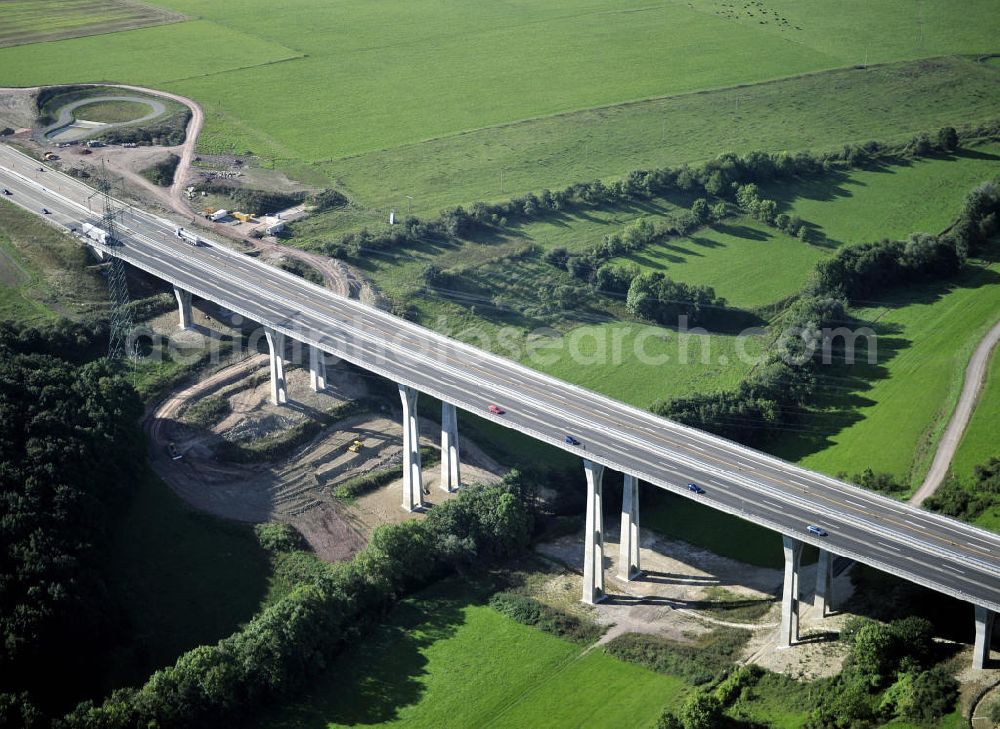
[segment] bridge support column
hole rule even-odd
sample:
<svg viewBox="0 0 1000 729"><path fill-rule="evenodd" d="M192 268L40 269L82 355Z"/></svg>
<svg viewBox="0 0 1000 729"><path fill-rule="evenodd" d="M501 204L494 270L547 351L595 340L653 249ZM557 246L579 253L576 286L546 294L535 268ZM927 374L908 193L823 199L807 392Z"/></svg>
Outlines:
<svg viewBox="0 0 1000 729"><path fill-rule="evenodd" d="M799 574L803 544L801 541L787 536L783 536L784 566L785 564L779 642L782 647L789 647L799 639Z"/></svg>
<svg viewBox="0 0 1000 729"><path fill-rule="evenodd" d="M179 325L182 330L190 329L192 325L192 317L191 306L192 296L191 292L182 289L174 285L173 289L179 306Z"/></svg>
<svg viewBox="0 0 1000 729"><path fill-rule="evenodd" d="M264 329L270 352L271 398L272 404L278 405L287 403L287 392L284 368L285 340L284 334L270 329Z"/></svg>
<svg viewBox="0 0 1000 729"><path fill-rule="evenodd" d="M820 549L817 567L814 607L818 610L819 618L825 618L832 607L833 600L832 589L832 556L826 549Z"/></svg>
<svg viewBox="0 0 1000 729"><path fill-rule="evenodd" d="M311 386L314 392L319 392L326 389L326 368L325 353L312 345L309 346L310 356L310 376Z"/></svg>
<svg viewBox="0 0 1000 729"><path fill-rule="evenodd" d="M399 383L398 387L402 403L403 415L402 423L403 429L403 500L402 507L406 510L412 512L420 509L424 506L423 497L421 460L419 444L419 430L417 418L417 399L419 395L419 391Z"/></svg>
<svg viewBox="0 0 1000 729"><path fill-rule="evenodd" d="M980 606L975 606L975 638L973 658L973 668L978 669L985 669L990 660L990 647L996 613Z"/></svg>
<svg viewBox="0 0 1000 729"><path fill-rule="evenodd" d="M621 517L619 567L619 578L626 581L632 580L640 574L639 533L639 501L638 478L625 473L624 477L622 510Z"/></svg>
<svg viewBox="0 0 1000 729"><path fill-rule="evenodd" d="M604 581L603 548L603 480L604 466L585 460L583 461L587 484L586 523L585 530L585 553L583 579L582 602L593 605L605 598Z"/></svg>
<svg viewBox="0 0 1000 729"><path fill-rule="evenodd" d="M456 490L460 487L460 457L458 435L457 413L454 405L446 402L442 402L441 459L441 477L440 488L449 493Z"/></svg>

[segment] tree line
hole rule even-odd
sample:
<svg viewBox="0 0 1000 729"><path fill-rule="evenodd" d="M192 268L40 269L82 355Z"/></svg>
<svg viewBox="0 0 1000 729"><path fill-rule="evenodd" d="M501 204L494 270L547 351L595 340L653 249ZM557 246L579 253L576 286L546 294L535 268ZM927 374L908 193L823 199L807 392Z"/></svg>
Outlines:
<svg viewBox="0 0 1000 729"><path fill-rule="evenodd" d="M984 253L991 237L1000 233L1000 189L993 181L979 185L968 194L956 222L941 235L915 234L906 241L887 241L844 248L831 258L821 262L798 298L768 329L767 337L775 343L760 366L735 389L712 393L701 393L654 403L651 409L659 415L758 448L799 419L816 392L822 352L833 352L833 330L856 323L847 313L848 306L876 293L880 294L902 285L950 278L960 270L968 255ZM794 332L796 336L783 336L785 332Z"/></svg>
<svg viewBox="0 0 1000 729"><path fill-rule="evenodd" d="M466 238L475 233L517 222L525 223L563 211L613 205L678 194L691 197L735 202L740 186L818 176L836 170L865 167L896 159L953 152L965 137L1000 137L1000 122L960 132L952 127L918 134L906 143L888 144L873 140L858 144L847 144L837 150L819 153L808 151L774 153L755 151L739 154L728 152L702 164L633 170L622 178L607 183L600 179L574 183L561 189L527 193L496 203L478 202L446 209L435 220L425 221L411 215L389 230L375 232L365 228L319 245L328 256L362 259L366 256L427 242L437 242ZM698 211L684 211L675 219L678 230L690 230L705 213ZM799 235L800 226L793 226L793 235ZM775 209L773 218L776 224L780 218ZM781 217L781 224L792 222ZM718 215L725 209L716 207ZM765 209L759 214L769 217Z"/></svg>
<svg viewBox="0 0 1000 729"><path fill-rule="evenodd" d="M118 689L100 705L85 702L55 724L64 729L131 729L138 726L193 728L240 725L264 706L287 697L328 666L328 660L384 615L402 596L454 571L507 559L526 548L533 528L534 488L516 472L509 473L500 484L473 486L462 491L456 498L436 507L422 520L378 527L367 545L352 561L328 565L253 618L245 627L215 645L198 647L181 656L173 666L155 672L142 687Z"/></svg>

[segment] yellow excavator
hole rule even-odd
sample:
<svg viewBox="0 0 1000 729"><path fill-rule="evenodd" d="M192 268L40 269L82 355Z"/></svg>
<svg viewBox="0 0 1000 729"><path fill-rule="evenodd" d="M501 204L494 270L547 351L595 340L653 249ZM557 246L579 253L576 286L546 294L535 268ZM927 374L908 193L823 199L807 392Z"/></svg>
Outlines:
<svg viewBox="0 0 1000 729"><path fill-rule="evenodd" d="M358 438L354 438L347 446L347 450L354 453L358 453L362 451L363 445L362 440Z"/></svg>

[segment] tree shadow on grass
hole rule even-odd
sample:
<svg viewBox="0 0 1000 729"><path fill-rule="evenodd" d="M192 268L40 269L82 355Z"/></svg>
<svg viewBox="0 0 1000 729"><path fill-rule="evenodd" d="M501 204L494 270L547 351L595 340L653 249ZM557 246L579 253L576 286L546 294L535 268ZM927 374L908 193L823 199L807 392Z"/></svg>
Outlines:
<svg viewBox="0 0 1000 729"><path fill-rule="evenodd" d="M748 240L765 241L774 237L766 231L751 227L747 225L726 223L718 223L713 226L714 230L724 234ZM705 238L696 238L692 236L692 240L713 247L719 247L725 245L720 242Z"/></svg>
<svg viewBox="0 0 1000 729"><path fill-rule="evenodd" d="M873 388L875 382L890 376L887 364L913 342L899 335L901 330L893 324L876 324L870 326L875 335L871 342L865 336L853 340L854 350L851 354L846 338L831 348L828 363L819 364L817 375L818 386L811 400L809 410L800 414L798 423L783 434L780 440L769 450L783 459L796 461L834 445L833 437L864 418L861 409L877 404L863 394Z"/></svg>
<svg viewBox="0 0 1000 729"><path fill-rule="evenodd" d="M402 709L419 703L426 688L421 678L427 673L427 659L423 652L432 644L452 637L465 621L464 609L469 603L469 595L429 597L426 593L417 600L403 602L391 612L388 619L371 633L363 637L337 658L297 705L283 709L281 717L288 726L324 729L330 724L359 725L379 724L398 720Z"/></svg>
<svg viewBox="0 0 1000 729"><path fill-rule="evenodd" d="M870 357L869 343L865 337L856 337L853 358L847 357L846 340L840 340L840 349L832 348L829 363L821 365L818 374L819 386L807 412L802 414L797 425L785 433L769 450L780 457L795 461L833 445L832 437L864 418L860 409L877 404L864 394L874 388L874 383L889 376L888 363L902 351L912 346L913 342L903 336L899 325L879 321L869 322L845 322L847 329L868 326L875 333L874 356ZM956 279L911 286L896 290L880 301L860 302L890 309L897 309L916 304L931 305L958 288L975 289L985 286L1000 284L1000 273L984 267L974 265Z"/></svg>
<svg viewBox="0 0 1000 729"><path fill-rule="evenodd" d="M949 158L955 159L960 158L968 159L991 160L1000 160L1000 155L986 152L977 149L961 148L960 149L953 151Z"/></svg>

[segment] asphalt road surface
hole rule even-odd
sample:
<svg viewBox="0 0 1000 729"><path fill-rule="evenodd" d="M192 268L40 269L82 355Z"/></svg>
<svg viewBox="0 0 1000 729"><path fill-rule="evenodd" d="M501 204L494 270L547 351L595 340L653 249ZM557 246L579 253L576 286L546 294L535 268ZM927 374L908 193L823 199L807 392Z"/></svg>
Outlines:
<svg viewBox="0 0 1000 729"><path fill-rule="evenodd" d="M869 492L739 445L666 420L464 344L333 293L280 270L217 245L194 247L177 238L173 222L130 208L123 218L121 242L110 251L132 264L193 293L360 366L593 461L793 537L995 611L1000 611L1000 536ZM5 198L39 215L45 206L50 223L79 230L83 222L100 224L100 214L87 210L91 188L39 164L0 144L0 184L14 194ZM806 532L807 524L820 524L829 534L824 538ZM507 413L495 416L486 410L491 402L501 405ZM689 482L698 483L706 493L698 495L686 489ZM579 446L565 444L566 433L581 441Z"/></svg>

